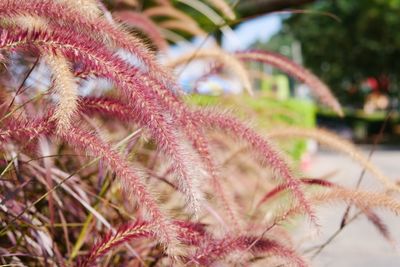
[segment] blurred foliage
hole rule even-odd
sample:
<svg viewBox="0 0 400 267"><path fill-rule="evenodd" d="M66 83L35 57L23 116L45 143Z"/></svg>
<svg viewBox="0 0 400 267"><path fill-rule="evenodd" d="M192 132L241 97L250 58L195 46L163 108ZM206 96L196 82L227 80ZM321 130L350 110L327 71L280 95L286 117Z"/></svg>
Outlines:
<svg viewBox="0 0 400 267"><path fill-rule="evenodd" d="M330 85L343 104L359 105L363 102L365 94L360 88L361 83L368 77L373 77L381 81L383 77L387 77L389 81L388 93L393 97L398 98L399 94L398 79L400 72L400 62L395 59L400 57L400 33L396 32L400 25L400 0L370 0L356 1L340 0L330 1L324 0L304 7L313 13L295 14L289 17L284 21L282 30L265 45L257 44L257 46L274 50L290 56L290 44L295 40L301 41L305 67L309 68ZM329 13L338 17L339 21L322 13Z"/></svg>
<svg viewBox="0 0 400 267"><path fill-rule="evenodd" d="M191 95L187 99L188 103L196 106L205 107L217 107L220 109L232 109L236 115L246 121L251 121L258 129L262 133L268 134L268 129L287 126L297 126L307 128L313 128L316 124L316 106L310 101L295 99L278 100L262 96L254 97L246 95L224 95L220 96L200 95ZM280 142L280 146L296 161L300 159L307 147L306 141L294 138L292 141L284 140L284 142Z"/></svg>

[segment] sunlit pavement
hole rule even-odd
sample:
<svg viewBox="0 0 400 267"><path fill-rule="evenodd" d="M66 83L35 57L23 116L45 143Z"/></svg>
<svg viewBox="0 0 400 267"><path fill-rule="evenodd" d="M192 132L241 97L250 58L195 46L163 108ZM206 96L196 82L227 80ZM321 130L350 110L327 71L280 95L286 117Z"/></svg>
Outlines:
<svg viewBox="0 0 400 267"><path fill-rule="evenodd" d="M381 266L388 267L400 267L400 217L397 217L385 211L376 210L377 212L388 226L397 244L397 249L383 238L376 229L364 216L360 216L357 220L345 227L343 231L314 258L311 257L315 251L306 254L310 260L312 266L369 267ZM338 171L331 180L342 185L354 187L363 168L347 156L335 152L319 151L313 157L310 175L316 177L336 171ZM323 243L339 228L346 206L340 203L331 203L317 209L319 221L322 226L320 234L310 233L310 225L306 223L296 230L297 234L296 239L301 245L298 249L303 252L310 248ZM400 180L400 148L396 149L390 149L378 148L374 153L372 157L372 162L377 166L388 176L394 180ZM383 190L370 173L366 173L362 186L363 190L376 191ZM365 156L368 156L370 147L362 147Z"/></svg>

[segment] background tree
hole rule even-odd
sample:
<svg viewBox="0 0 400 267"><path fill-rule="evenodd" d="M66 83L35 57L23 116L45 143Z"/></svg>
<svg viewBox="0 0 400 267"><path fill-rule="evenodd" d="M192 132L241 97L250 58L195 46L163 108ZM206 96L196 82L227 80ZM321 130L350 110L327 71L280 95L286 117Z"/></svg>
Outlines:
<svg viewBox="0 0 400 267"><path fill-rule="evenodd" d="M273 37L267 46L278 51L292 40L301 41L304 60L304 64L330 85L343 103L352 104L362 103L364 94L361 90L361 83L369 77L375 77L382 91L387 91L394 99L399 96L398 77L400 73L400 63L398 59L400 55L400 34L396 31L400 26L400 0L368 0L358 1L336 0L334 1L318 1L305 7L306 9L317 12L325 12L333 14L339 18L340 22L336 21L329 16L323 16L315 14L295 14L284 20L283 28L277 35Z"/></svg>

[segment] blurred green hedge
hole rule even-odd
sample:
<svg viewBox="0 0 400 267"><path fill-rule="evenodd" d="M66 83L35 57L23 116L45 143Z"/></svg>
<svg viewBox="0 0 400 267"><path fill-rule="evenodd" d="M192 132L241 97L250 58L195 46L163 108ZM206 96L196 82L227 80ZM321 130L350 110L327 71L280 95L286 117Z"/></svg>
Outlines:
<svg viewBox="0 0 400 267"><path fill-rule="evenodd" d="M314 103L310 101L291 98L284 100L277 100L262 96L253 97L246 95L224 95L220 96L200 95L193 94L186 97L187 102L191 105L206 107L217 107L222 110L226 109L230 110L245 122L250 122L252 126L256 128L259 133L266 135L269 129L276 127L293 126L311 128L316 126L316 113L317 109ZM301 140L285 140L285 142L278 142L287 153L296 161L300 159L302 155L306 150L306 140Z"/></svg>

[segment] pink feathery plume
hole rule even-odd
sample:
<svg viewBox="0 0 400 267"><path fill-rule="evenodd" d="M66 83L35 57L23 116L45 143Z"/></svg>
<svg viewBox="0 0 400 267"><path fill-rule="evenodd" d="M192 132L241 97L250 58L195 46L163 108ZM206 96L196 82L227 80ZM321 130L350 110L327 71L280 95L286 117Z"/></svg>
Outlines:
<svg viewBox="0 0 400 267"><path fill-rule="evenodd" d="M131 66L96 42L74 31L53 30L49 32L40 30L31 32L27 31L13 31L3 30L0 35L0 49L8 50L27 49L33 50L34 48L47 51L51 53L62 53L68 59L74 62L81 62L88 69L99 76L104 77L112 81L120 91L124 94L133 114L136 116L140 125L147 128L158 145L163 151L171 157L171 161L179 180L179 186L181 190L185 195L189 209L196 213L198 212L202 196L198 188L198 181L191 178L196 176L197 172L192 163L188 160L188 155L181 144L178 140L177 132L168 120L169 111L164 109L164 106L160 106L155 94L148 85L143 83L138 70Z"/></svg>
<svg viewBox="0 0 400 267"><path fill-rule="evenodd" d="M142 205L146 208L151 218L154 223L154 227L158 230L156 232L162 244L168 245L174 245L176 242L176 238L174 228L165 215L164 215L156 201L151 195L144 184L124 159L107 144L102 141L95 135L84 131L76 127L72 127L64 133L58 133L59 137L70 145L81 151L88 152L94 156L102 158L116 174L119 178L123 189L127 194L130 197L134 196L138 201Z"/></svg>
<svg viewBox="0 0 400 267"><path fill-rule="evenodd" d="M145 206L154 224L154 228L157 229L156 233L162 243L166 245L175 245L177 241L174 228L167 218L160 209L156 201L147 190L147 188L124 159L107 144L102 141L95 135L84 131L76 127L71 127L69 131L57 133L59 137L70 145L81 151L88 152L97 157L102 158L119 177L124 190L130 198L135 197L141 205ZM15 120L2 129L0 133L0 141L3 142L9 139L17 140L25 143L27 138L29 140L37 139L40 135L53 135L55 130L55 125L54 121L50 121L45 117L29 123ZM23 137L25 140L19 140Z"/></svg>
<svg viewBox="0 0 400 267"><path fill-rule="evenodd" d="M82 267L91 266L95 264L95 262L112 250L128 242L141 238L154 238L157 234L157 227L152 223L139 220L121 226L115 231L109 231L105 236L98 240L90 250L88 254L82 257L78 261L77 266ZM204 238L208 235L203 224L187 221L174 221L173 223L176 227L178 238L183 244L197 246L204 241Z"/></svg>
<svg viewBox="0 0 400 267"><path fill-rule="evenodd" d="M5 18L12 18L18 15L28 15L44 17L53 23L59 24L63 24L64 27L70 25L90 33L106 34L116 46L125 49L137 57L141 61L147 69L146 72L153 78L162 82L173 88L177 87L176 83L168 71L157 64L154 55L136 38L135 38L120 27L115 26L102 17L94 18L88 18L77 12L68 6L56 2L51 0L30 1L22 0L10 0L6 1L0 1L0 15Z"/></svg>
<svg viewBox="0 0 400 267"><path fill-rule="evenodd" d="M343 112L341 107L339 103L326 84L322 82L319 78L301 66L293 62L289 59L279 54L267 51L261 50L252 50L248 51L235 53L239 59L246 61L255 61L260 62L271 65L287 73L302 82L308 85L319 98L322 102L332 108L335 112L341 116L343 116Z"/></svg>
<svg viewBox="0 0 400 267"><path fill-rule="evenodd" d="M199 249L193 257L191 257L191 261L202 266L209 266L219 260L223 259L232 253L237 252L245 253L247 252L260 255L268 254L272 256L278 257L283 259L289 263L301 267L309 266L294 250L285 246L274 240L249 236L228 236L222 239L211 239Z"/></svg>
<svg viewBox="0 0 400 267"><path fill-rule="evenodd" d="M391 232L388 227L383 221L377 214L370 210L365 210L363 211L368 220L372 223L381 235L390 243L394 245L395 245L396 242Z"/></svg>
<svg viewBox="0 0 400 267"><path fill-rule="evenodd" d="M17 142L28 143L37 139L42 135L47 135L53 132L55 128L55 123L49 120L50 115L46 115L45 117L39 118L30 119L29 121L25 119L16 119L18 118L7 119L0 132L0 142L4 143L11 140ZM48 113L51 114L51 112Z"/></svg>
<svg viewBox="0 0 400 267"><path fill-rule="evenodd" d="M206 230L206 225L204 224L180 220L182 221L176 221L173 223L177 226L178 238L182 243L187 245L194 246L199 246L203 242L206 237L207 239L209 235Z"/></svg>
<svg viewBox="0 0 400 267"><path fill-rule="evenodd" d="M114 233L110 231L92 247L89 253L85 256L80 258L77 263L77 267L85 267L95 265L96 261L105 255L110 251L125 243L129 242L129 241L141 238L150 238L154 236L154 231L149 223L139 220L132 223L127 224L122 226L116 231Z"/></svg>
<svg viewBox="0 0 400 267"><path fill-rule="evenodd" d="M374 225L379 232L389 243L393 243L393 238L387 226L378 215L371 210L365 207L362 211L370 222ZM332 182L320 179L304 178L299 180L306 185L314 185L326 188L340 188L340 185L336 184ZM278 194L288 189L288 184L282 184L277 186L265 194L259 202L258 201L257 207L259 207Z"/></svg>
<svg viewBox="0 0 400 267"><path fill-rule="evenodd" d="M165 119L169 112L177 118L186 136L199 154L202 160L211 176L213 186L217 196L233 222L237 222L237 217L231 207L232 203L228 199L218 180L213 162L209 153L206 139L195 123L195 119L185 106L172 92L163 88L152 79L143 75L140 78L138 70L128 65L122 60L111 53L101 45L83 35L71 30L54 29L50 32L42 31L27 32L15 30L11 32L6 30L1 31L0 49L13 50L24 48L32 50L36 47L51 52L63 53L65 57L74 62L80 62L89 72L110 79L124 94L129 104L143 126L147 127L158 144L168 154L173 156L172 161L180 173L178 174L182 179L180 184L184 186L182 191L187 193L187 198L192 210L196 210L201 196L194 186L190 185L189 175L182 175L185 173L193 173L193 166L186 166L183 155L179 151L177 137L172 135L172 127ZM168 113L163 109L169 108Z"/></svg>
<svg viewBox="0 0 400 267"><path fill-rule="evenodd" d="M279 257L296 266L308 266L305 262L294 250L283 245L276 241L269 239L250 236L227 236L221 239L217 239L205 229L206 225L188 221L174 221L173 223L177 230L179 240L184 244L198 248L194 255L186 257L187 263L199 264L203 266L209 266L217 261L225 258L235 252L244 253L248 252L259 255L269 255ZM99 259L112 250L127 242L140 238L153 238L156 233L156 229L153 223L145 222L139 220L122 226L115 232L110 231L93 246L88 254L78 261L78 266L82 267L92 265Z"/></svg>
<svg viewBox="0 0 400 267"><path fill-rule="evenodd" d="M294 177L290 168L280 155L273 147L270 143L253 130L230 115L219 113L217 110L199 110L195 111L193 116L206 127L214 129L220 129L234 137L245 141L249 144L253 151L257 153L262 165L267 165L286 181L287 186L298 200L313 222L317 225L317 220L313 211L309 203L306 199L302 190L301 183L299 180Z"/></svg>
<svg viewBox="0 0 400 267"><path fill-rule="evenodd" d="M273 189L266 193L262 198L257 205L257 207L258 207L272 198L283 191L288 189L289 185L287 184L280 184ZM318 185L324 187L333 187L337 185L333 183L325 180L317 179L304 178L299 180L306 185Z"/></svg>
<svg viewBox="0 0 400 267"><path fill-rule="evenodd" d="M211 177L212 183L217 196L222 203L224 209L228 214L232 222L236 225L238 220L231 203L226 195L219 182L212 159L208 150L207 140L206 139L196 123L196 118L193 118L191 113L182 101L172 92L152 77L145 75L141 75L141 77L131 77L143 85L149 95L150 99L158 99L157 104L169 110L172 116L175 117L182 128L186 136L192 144L193 147L199 155L207 170ZM99 74L102 74L102 69L95 69L100 66L103 67L103 64L87 64L87 66L92 68L91 72ZM118 60L114 59L114 66L124 65L120 62L117 62ZM140 73L131 67L130 69L130 73ZM84 36L80 36L80 40L84 40ZM97 47L95 52L98 52L99 47ZM111 75L115 75L116 72L112 72ZM176 160L173 162L181 162Z"/></svg>
<svg viewBox="0 0 400 267"><path fill-rule="evenodd" d="M84 114L90 115L99 114L105 116L109 118L118 119L122 121L129 122L137 122L138 120L136 114L132 113L132 109L128 104L124 103L117 99L108 97L84 97L80 99L79 106L79 110Z"/></svg>
<svg viewBox="0 0 400 267"><path fill-rule="evenodd" d="M149 18L143 14L131 11L116 11L118 12L113 12L113 16L117 19L123 23L136 28L144 32L154 43L161 50L165 50L168 46L168 44L161 34L156 24Z"/></svg>
<svg viewBox="0 0 400 267"><path fill-rule="evenodd" d="M196 150L200 155L207 168L207 170L211 175L211 182L222 207L229 217L229 221L233 223L234 228L239 229L239 224L236 212L232 206L233 205L226 195L222 187L217 178L214 166L212 162L211 157L208 151L207 144L203 135L200 131L198 126L193 123L197 118L191 118L188 116L192 113L187 109L185 113L179 113L184 115L178 118L185 127L183 129L193 138L189 138ZM126 104L116 99L106 98L82 98L81 111L90 113L94 112L120 119L124 121L126 120L137 121L137 114L130 112L130 111ZM180 110L178 104L176 110Z"/></svg>

